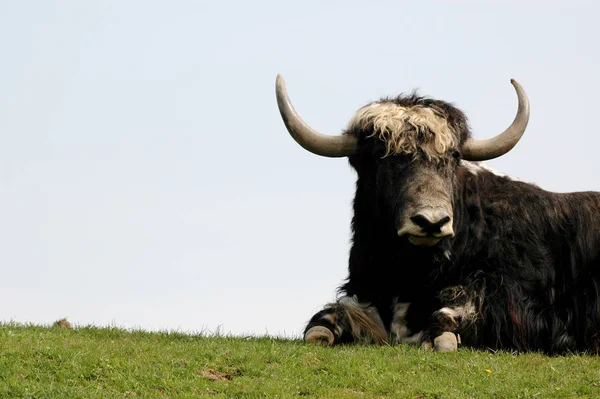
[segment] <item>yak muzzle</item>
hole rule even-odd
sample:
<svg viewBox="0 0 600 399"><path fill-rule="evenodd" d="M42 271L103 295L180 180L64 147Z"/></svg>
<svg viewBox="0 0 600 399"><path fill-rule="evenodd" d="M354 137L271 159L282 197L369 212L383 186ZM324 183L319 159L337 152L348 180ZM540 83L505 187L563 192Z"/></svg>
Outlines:
<svg viewBox="0 0 600 399"><path fill-rule="evenodd" d="M435 208L424 208L415 213L404 221L397 232L398 236L403 236L407 235L410 243L414 245L423 246L432 246L437 244L442 238L455 236L452 224L452 215L443 208L437 207Z"/></svg>

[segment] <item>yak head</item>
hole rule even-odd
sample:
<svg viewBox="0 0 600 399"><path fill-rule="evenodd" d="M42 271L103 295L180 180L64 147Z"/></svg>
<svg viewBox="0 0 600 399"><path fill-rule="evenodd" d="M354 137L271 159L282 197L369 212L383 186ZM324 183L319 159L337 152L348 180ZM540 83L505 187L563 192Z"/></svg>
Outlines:
<svg viewBox="0 0 600 399"><path fill-rule="evenodd" d="M299 116L291 104L282 78L278 75L276 85L278 105L285 124L292 137L305 149L318 155L329 157L349 157L350 163L357 170L359 189L369 192L363 195L363 200L369 201L376 211L372 217L384 217L398 236L407 238L410 243L419 246L433 246L444 238L454 236L453 204L457 172L461 159L469 161L480 161L499 157L512 149L523 135L529 119L529 104L525 92L516 81L510 80L516 90L519 103L517 114L512 124L501 134L486 140L475 140L471 138L466 117L460 110L446 102L412 95L383 100L366 105L357 111L343 134L335 136L322 134L308 126Z"/></svg>

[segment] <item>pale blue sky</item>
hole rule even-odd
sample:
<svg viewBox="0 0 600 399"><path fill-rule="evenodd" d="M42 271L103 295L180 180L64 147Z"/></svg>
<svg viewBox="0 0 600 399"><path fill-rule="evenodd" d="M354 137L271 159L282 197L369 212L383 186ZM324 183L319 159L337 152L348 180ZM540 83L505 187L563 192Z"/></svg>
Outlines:
<svg viewBox="0 0 600 399"><path fill-rule="evenodd" d="M476 138L486 138L503 130L514 118L517 101L509 78L518 79L530 96L532 115L525 138L510 154L489 163L492 167L555 191L600 190L598 107L600 52L599 7L592 2L322 1L283 2L279 1L0 1L0 264L4 270L0 285L0 320L49 323L65 315L74 323L194 331L206 328L241 333L298 335L309 317L335 295L335 289L346 275L351 201L355 176L345 160L320 158L301 149L287 134L276 107L274 85L276 74L282 72L296 108L311 126L334 135L343 129L357 108L377 98L417 89L423 94L453 102L468 114Z"/></svg>

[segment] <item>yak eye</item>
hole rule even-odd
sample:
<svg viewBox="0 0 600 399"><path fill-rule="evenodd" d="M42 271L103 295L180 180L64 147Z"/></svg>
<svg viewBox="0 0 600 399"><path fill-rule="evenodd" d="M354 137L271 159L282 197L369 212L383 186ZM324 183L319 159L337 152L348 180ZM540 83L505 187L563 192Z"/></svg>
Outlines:
<svg viewBox="0 0 600 399"><path fill-rule="evenodd" d="M380 146L374 146L373 150L372 151L372 155L376 160L380 160L384 158L386 154L385 148L384 148Z"/></svg>
<svg viewBox="0 0 600 399"><path fill-rule="evenodd" d="M456 159L458 160L459 159L462 157L462 153L461 155L460 151L456 150L452 152L452 156Z"/></svg>

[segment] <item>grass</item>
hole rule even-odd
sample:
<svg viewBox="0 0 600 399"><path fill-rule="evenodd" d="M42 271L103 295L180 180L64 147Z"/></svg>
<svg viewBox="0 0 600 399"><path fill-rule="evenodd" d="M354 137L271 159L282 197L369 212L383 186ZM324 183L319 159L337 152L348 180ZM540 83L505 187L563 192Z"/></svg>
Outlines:
<svg viewBox="0 0 600 399"><path fill-rule="evenodd" d="M52 327L11 324L0 325L0 397L23 398L147 398L250 397L450 398L600 398L600 357L575 355L560 357L549 357L539 354L514 355L509 353L494 353L462 349L457 353L439 354L404 345L392 347L344 346L331 348L317 347L294 340L193 335L169 333L130 332L114 328L85 327L73 329L58 323Z"/></svg>

